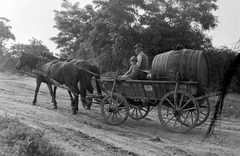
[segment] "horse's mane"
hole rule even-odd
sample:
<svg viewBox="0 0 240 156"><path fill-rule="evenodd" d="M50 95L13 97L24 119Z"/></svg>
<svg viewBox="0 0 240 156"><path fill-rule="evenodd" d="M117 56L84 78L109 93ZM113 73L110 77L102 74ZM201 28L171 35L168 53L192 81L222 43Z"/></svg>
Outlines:
<svg viewBox="0 0 240 156"><path fill-rule="evenodd" d="M216 104L215 107L213 116L207 132L205 136L205 138L211 135L214 131L215 125L216 125L216 121L218 121L221 115L223 107L224 101L224 99L227 93L227 89L229 88L231 80L232 80L233 76L237 73L239 64L240 64L240 54L238 54L232 62L231 61L227 68L222 81L220 85L220 96L219 96Z"/></svg>
<svg viewBox="0 0 240 156"><path fill-rule="evenodd" d="M50 54L45 52L46 53L41 53L41 57L46 57L52 60L59 59L53 55Z"/></svg>
<svg viewBox="0 0 240 156"><path fill-rule="evenodd" d="M33 69L34 68L35 68L38 62L41 58L31 53L24 53L24 57L26 58L29 63L28 64L29 67Z"/></svg>

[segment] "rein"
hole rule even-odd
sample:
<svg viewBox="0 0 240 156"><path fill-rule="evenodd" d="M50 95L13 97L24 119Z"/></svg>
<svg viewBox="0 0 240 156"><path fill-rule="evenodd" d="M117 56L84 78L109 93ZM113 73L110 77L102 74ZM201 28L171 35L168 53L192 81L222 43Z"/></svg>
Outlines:
<svg viewBox="0 0 240 156"><path fill-rule="evenodd" d="M84 67L81 68L83 68L89 73L96 76L100 76L100 74L97 74L90 71Z"/></svg>

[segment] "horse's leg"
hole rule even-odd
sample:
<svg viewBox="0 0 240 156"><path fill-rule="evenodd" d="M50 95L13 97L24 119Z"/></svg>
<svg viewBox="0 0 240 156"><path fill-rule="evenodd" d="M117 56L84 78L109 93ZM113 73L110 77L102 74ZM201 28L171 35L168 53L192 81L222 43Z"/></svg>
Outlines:
<svg viewBox="0 0 240 156"><path fill-rule="evenodd" d="M80 90L81 96L81 100L82 104L85 109L90 109L89 104L87 107L86 96L87 89L88 85L87 87L88 84L81 84L81 89Z"/></svg>
<svg viewBox="0 0 240 156"><path fill-rule="evenodd" d="M33 105L36 105L37 100L37 96L42 80L42 79L38 77L36 79L36 86L34 98L32 102Z"/></svg>
<svg viewBox="0 0 240 156"><path fill-rule="evenodd" d="M54 94L55 94L53 90L52 89L52 85L49 83L47 83L47 85L49 89L50 95L52 96L52 100L53 104L54 104L53 109L57 109L57 104L56 99ZM55 89L55 88L54 87L54 89Z"/></svg>
<svg viewBox="0 0 240 156"><path fill-rule="evenodd" d="M79 95L78 97L79 93L78 95L74 95L75 99L74 102L75 100L75 110L78 111L78 107L79 99Z"/></svg>
<svg viewBox="0 0 240 156"><path fill-rule="evenodd" d="M53 97L54 101L52 99L52 102L57 104L56 99L56 94L57 86L54 86L53 94L54 98Z"/></svg>
<svg viewBox="0 0 240 156"><path fill-rule="evenodd" d="M93 94L93 91L94 89L91 83L91 80L88 82L87 89L90 94ZM87 105L87 109L89 109L90 111L92 103L92 98L89 98L88 100L88 104L86 101Z"/></svg>
<svg viewBox="0 0 240 156"><path fill-rule="evenodd" d="M56 94L57 86L54 86L54 96L56 100Z"/></svg>
<svg viewBox="0 0 240 156"><path fill-rule="evenodd" d="M74 96L74 98L72 104L72 109L73 113L71 114L75 115L78 110L78 101L79 89L77 88L77 84L76 86L70 88L71 87L69 87L71 91L73 92Z"/></svg>
<svg viewBox="0 0 240 156"><path fill-rule="evenodd" d="M98 95L102 95L102 91L99 80L100 80L100 76L95 76L95 81L98 94Z"/></svg>
<svg viewBox="0 0 240 156"><path fill-rule="evenodd" d="M71 102L71 106L73 109L74 104L74 100L72 95L70 90L69 92L68 90L69 97L70 95Z"/></svg>

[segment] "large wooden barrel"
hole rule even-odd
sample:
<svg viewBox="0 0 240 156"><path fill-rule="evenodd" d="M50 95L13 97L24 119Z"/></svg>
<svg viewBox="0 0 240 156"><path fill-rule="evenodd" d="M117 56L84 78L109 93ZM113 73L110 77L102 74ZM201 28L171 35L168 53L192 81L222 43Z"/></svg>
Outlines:
<svg viewBox="0 0 240 156"><path fill-rule="evenodd" d="M198 82L200 87L203 92L208 87L209 79L209 67L208 60L204 52L199 50L184 49L180 50L174 50L159 54L154 57L151 68L152 80L169 81L176 80L176 75L178 72L179 80L182 81L194 81Z"/></svg>

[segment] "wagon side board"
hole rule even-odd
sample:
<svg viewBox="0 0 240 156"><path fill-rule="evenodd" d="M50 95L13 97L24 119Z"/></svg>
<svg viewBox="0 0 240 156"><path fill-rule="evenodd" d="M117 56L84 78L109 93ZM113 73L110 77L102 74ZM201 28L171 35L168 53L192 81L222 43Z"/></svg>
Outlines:
<svg viewBox="0 0 240 156"><path fill-rule="evenodd" d="M141 80L118 80L115 85L114 88L114 92L120 93L121 94L127 99L142 99L157 100L161 99L164 95L170 91L175 90L176 82L177 81L161 81ZM186 91L193 95L196 95L198 86L197 82L187 81L180 81L179 84L179 89L182 90ZM114 80L110 79L106 79L102 81L105 88L105 89L111 91L113 84Z"/></svg>

